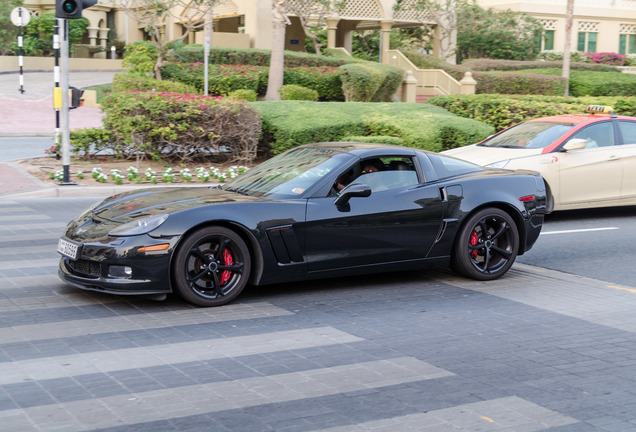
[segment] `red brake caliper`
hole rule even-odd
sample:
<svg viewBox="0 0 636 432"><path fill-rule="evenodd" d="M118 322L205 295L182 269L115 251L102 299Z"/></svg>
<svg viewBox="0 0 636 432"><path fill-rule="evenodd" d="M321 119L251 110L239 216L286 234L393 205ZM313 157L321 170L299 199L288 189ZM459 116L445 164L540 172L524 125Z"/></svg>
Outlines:
<svg viewBox="0 0 636 432"><path fill-rule="evenodd" d="M476 246L478 243L478 236L476 232L477 231L473 231L471 235L470 242L468 243L472 246ZM476 249L469 253L474 260L476 258L478 253Z"/></svg>
<svg viewBox="0 0 636 432"><path fill-rule="evenodd" d="M223 253L224 264L227 265L233 265L233 258L231 254L228 249L225 249ZM228 270L224 270L221 275L220 284L222 285L226 284L229 280L231 276L231 272Z"/></svg>

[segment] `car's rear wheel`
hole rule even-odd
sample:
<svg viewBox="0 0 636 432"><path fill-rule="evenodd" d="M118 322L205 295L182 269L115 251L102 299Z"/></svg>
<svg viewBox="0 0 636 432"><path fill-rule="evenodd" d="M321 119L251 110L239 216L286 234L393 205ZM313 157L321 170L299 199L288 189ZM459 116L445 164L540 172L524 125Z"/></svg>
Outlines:
<svg viewBox="0 0 636 432"><path fill-rule="evenodd" d="M493 280L505 274L514 262L517 255L519 240L519 235L517 227L511 216L504 211L496 208L485 208L472 215L461 228L455 242L452 263L455 270L462 275L479 280Z"/></svg>
<svg viewBox="0 0 636 432"><path fill-rule="evenodd" d="M228 303L239 295L247 283L250 274L251 264L249 251L245 243L237 233L224 227L213 226L200 229L189 235L180 246L176 254L172 269L176 291L187 301L198 306L218 306Z"/></svg>

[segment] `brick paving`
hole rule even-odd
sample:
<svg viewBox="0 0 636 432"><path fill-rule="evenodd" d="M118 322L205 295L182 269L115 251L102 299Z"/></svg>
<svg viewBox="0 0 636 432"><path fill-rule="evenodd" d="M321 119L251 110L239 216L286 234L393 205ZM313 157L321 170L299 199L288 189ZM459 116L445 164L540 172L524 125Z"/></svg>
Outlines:
<svg viewBox="0 0 636 432"><path fill-rule="evenodd" d="M172 296L162 302L82 291L62 283L57 277L56 242L67 221L92 202L93 198L30 198L0 197L0 429L15 431L332 431L437 431L546 431L571 432L600 431L636 431L636 328L632 315L636 307L636 289L516 263L505 278L487 283L468 280L446 271L405 273L250 288L236 302L220 308L197 309Z"/></svg>

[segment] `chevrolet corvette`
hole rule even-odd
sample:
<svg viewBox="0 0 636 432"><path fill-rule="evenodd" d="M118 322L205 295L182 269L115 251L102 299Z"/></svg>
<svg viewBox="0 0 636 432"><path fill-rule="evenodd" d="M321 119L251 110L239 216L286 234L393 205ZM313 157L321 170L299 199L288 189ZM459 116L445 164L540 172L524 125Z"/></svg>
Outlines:
<svg viewBox="0 0 636 432"><path fill-rule="evenodd" d="M542 177L534 172L484 168L463 160L410 148L364 143L319 143L297 147L270 159L226 183L209 187L150 187L114 195L94 205L69 223L56 249L62 255L58 273L62 280L79 288L115 294L147 295L160 299L173 292L197 306L219 306L234 300L248 283L253 286L362 274L450 267L462 275L479 280L493 280L505 274L517 257L530 249L539 236L546 208L546 190Z"/></svg>

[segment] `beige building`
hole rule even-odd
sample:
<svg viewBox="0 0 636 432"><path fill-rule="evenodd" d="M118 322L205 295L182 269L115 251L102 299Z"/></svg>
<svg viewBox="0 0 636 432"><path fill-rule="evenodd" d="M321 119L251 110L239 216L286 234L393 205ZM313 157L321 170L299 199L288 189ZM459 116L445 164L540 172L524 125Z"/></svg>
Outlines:
<svg viewBox="0 0 636 432"><path fill-rule="evenodd" d="M625 54L636 54L636 0L574 0L574 9L571 44L572 50L582 52L611 52ZM479 5L486 8L507 9L519 12L523 12L539 20L543 24L544 33L541 43L542 50L563 51L565 42L566 8L567 0L527 0L523 1L505 0L478 0Z"/></svg>
<svg viewBox="0 0 636 432"><path fill-rule="evenodd" d="M394 12L395 0L345 0L338 12L323 10L318 15L328 30L328 47L342 47L351 52L352 32L358 30L374 30L382 32L382 41L384 52L389 46L389 33L392 28L420 26L426 24L435 26L435 20L423 12L414 10ZM229 47L270 49L271 43L272 21L272 0L220 0L213 7L214 25L212 45ZM82 15L90 21L86 43L95 46L100 46L108 51L109 30L113 29L115 33L111 38L129 43L145 39L143 26L127 15L122 7L121 0L99 0L97 4L85 10ZM287 29L286 42L286 49L304 51L304 34L298 18L290 13L290 24ZM171 17L167 18L162 27L162 33L166 39L173 39L184 34L183 21L187 19L183 11L176 10ZM35 14L46 12L55 12L55 0L25 0L24 6ZM203 43L203 30L192 33L187 38L186 43Z"/></svg>
<svg viewBox="0 0 636 432"><path fill-rule="evenodd" d="M571 45L573 50L584 52L612 52L636 54L636 0L574 0L574 20ZM342 47L350 52L353 32L359 30L381 31L382 49L384 55L389 47L389 36L391 28L430 25L437 28L435 18L421 11L411 10L394 11L395 0L345 0L338 11L322 10L318 15L328 29L328 47ZM229 47L270 49L272 24L272 0L222 0L213 7L214 25L212 45ZM83 16L90 20L85 44L103 47L106 52L98 56L105 57L110 49L108 45L110 30L115 31L109 38L129 43L145 39L143 26L127 15L121 6L121 0L99 0L97 4L84 11ZM564 46L566 0L477 0L481 6L524 12L538 19L543 25L542 50L562 51ZM304 50L304 34L298 18L291 14L286 36L286 50ZM162 28L165 39L173 39L184 34L183 22L187 16L181 11L175 11L174 16L167 18ZM55 12L55 0L25 0L24 4L32 13ZM203 43L203 31L198 31L188 36L186 43ZM434 52L439 55L441 46L437 41ZM298 0L287 0L294 5Z"/></svg>

